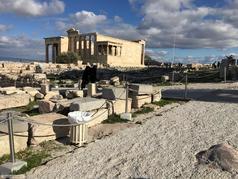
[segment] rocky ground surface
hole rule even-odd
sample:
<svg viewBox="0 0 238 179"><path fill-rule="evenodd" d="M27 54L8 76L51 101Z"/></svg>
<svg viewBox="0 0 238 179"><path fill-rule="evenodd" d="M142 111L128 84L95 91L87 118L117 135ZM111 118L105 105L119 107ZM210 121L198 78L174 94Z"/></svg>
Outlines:
<svg viewBox="0 0 238 179"><path fill-rule="evenodd" d="M191 101L182 105L175 105L171 108L161 113L148 114L140 117L149 118L141 125L137 125L131 128L127 128L109 137L98 140L84 148L75 149L73 153L69 153L61 157L55 159L27 173L27 177L32 178L163 178L223 178L238 178L237 173L232 173L204 165L199 165L196 159L196 155L201 151L206 150L213 145L221 143L228 143L236 147L238 146L238 115L237 111L238 103L237 84L214 85L198 84L194 85L194 89L212 89L198 95Z"/></svg>

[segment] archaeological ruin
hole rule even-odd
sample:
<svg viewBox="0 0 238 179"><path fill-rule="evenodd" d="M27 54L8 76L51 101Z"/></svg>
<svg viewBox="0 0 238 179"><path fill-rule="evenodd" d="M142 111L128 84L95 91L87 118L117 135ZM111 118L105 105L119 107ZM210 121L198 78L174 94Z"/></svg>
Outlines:
<svg viewBox="0 0 238 179"><path fill-rule="evenodd" d="M138 67L144 66L145 46L145 40L138 40L132 41L120 39L108 36L95 33L80 34L78 30L72 28L67 31L68 36L64 36L52 37L45 38L45 45L46 63L49 63L50 59L50 52L52 57L52 63L57 63L57 56L64 52L74 52L78 54L81 58L84 64L91 63L89 64L95 63L102 64L107 66ZM51 47L51 51L49 50Z"/></svg>

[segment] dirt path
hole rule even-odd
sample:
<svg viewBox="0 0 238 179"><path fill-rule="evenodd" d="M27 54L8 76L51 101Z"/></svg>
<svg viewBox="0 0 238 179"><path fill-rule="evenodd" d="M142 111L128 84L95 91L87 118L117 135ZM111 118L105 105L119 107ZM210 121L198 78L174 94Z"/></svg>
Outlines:
<svg viewBox="0 0 238 179"><path fill-rule="evenodd" d="M204 178L231 178L231 174L217 169L213 169L206 166L197 166L196 161L195 154L210 147L215 144L226 142L233 144L234 146L238 146L238 115L237 111L238 107L238 99L228 103L231 96L237 99L236 90L229 90L227 95L224 89L221 96L216 93L209 93L198 101L191 101L183 105L176 107L160 116L154 116L143 124L135 127L126 129L110 137L98 141L89 145L85 148L78 149L73 153L49 162L45 165L31 171L26 175L30 178L111 178ZM213 101L217 96L224 98L228 98L227 101Z"/></svg>

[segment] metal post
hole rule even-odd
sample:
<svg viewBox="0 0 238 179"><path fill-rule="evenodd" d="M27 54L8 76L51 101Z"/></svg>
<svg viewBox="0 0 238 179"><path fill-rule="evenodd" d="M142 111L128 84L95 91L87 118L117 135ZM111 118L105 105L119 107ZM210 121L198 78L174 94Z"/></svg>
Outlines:
<svg viewBox="0 0 238 179"><path fill-rule="evenodd" d="M187 99L187 91L188 79L188 75L186 71L185 76L185 86L184 99Z"/></svg>
<svg viewBox="0 0 238 179"><path fill-rule="evenodd" d="M172 73L172 83L174 83L174 70Z"/></svg>
<svg viewBox="0 0 238 179"><path fill-rule="evenodd" d="M128 113L128 98L129 86L126 78L126 102L125 109L125 113Z"/></svg>
<svg viewBox="0 0 238 179"><path fill-rule="evenodd" d="M227 69L228 68L224 67L224 83L226 83L227 77Z"/></svg>
<svg viewBox="0 0 238 179"><path fill-rule="evenodd" d="M8 125L9 141L10 150L11 160L12 163L15 163L15 154L14 143L13 128L12 119L12 115L11 113L7 113Z"/></svg>

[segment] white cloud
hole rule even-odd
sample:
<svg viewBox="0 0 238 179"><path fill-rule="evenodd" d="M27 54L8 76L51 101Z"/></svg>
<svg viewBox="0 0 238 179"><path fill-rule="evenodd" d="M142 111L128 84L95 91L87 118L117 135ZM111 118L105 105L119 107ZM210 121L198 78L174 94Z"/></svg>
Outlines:
<svg viewBox="0 0 238 179"><path fill-rule="evenodd" d="M11 29L12 26L10 25L0 24L0 32L4 32L10 29Z"/></svg>
<svg viewBox="0 0 238 179"><path fill-rule="evenodd" d="M137 31L136 27L135 27L132 25L122 22L122 23L110 25L103 27L98 31L104 34L125 39L132 40L144 39L144 37Z"/></svg>
<svg viewBox="0 0 238 179"><path fill-rule="evenodd" d="M180 48L223 48L238 47L238 14L237 10L238 4L238 0L229 0L227 4L223 8L209 7L197 7L193 4L194 0L175 0L171 1L165 0L129 0L133 7L138 9L140 13L143 17L137 29L147 40L149 47L153 47L171 48L173 45L174 36L176 32L176 46Z"/></svg>
<svg viewBox="0 0 238 179"><path fill-rule="evenodd" d="M106 22L107 18L105 15L96 15L95 13L88 11L83 10L83 11L76 12L76 13L71 15L70 18L70 19L72 22L77 27L83 31L90 31L96 29L98 25L100 25Z"/></svg>
<svg viewBox="0 0 238 179"><path fill-rule="evenodd" d="M57 0L51 0L48 2L44 1L32 0L0 0L0 12L3 13L5 12L9 13L13 13L21 15L30 16L43 16L47 15L58 14L64 12L64 10L65 6L63 1Z"/></svg>
<svg viewBox="0 0 238 179"><path fill-rule="evenodd" d="M0 36L0 52L1 56L10 56L22 58L28 58L37 59L35 58L43 59L44 57L44 44L43 40L34 40L24 36L17 36L13 37L5 36Z"/></svg>
<svg viewBox="0 0 238 179"><path fill-rule="evenodd" d="M114 16L114 21L117 23L119 23L123 21L123 19L119 16Z"/></svg>
<svg viewBox="0 0 238 179"><path fill-rule="evenodd" d="M153 59L161 61L166 61L167 60L166 57L167 53L168 55L168 51L155 49L146 49L146 54L153 58Z"/></svg>
<svg viewBox="0 0 238 179"><path fill-rule="evenodd" d="M99 14L95 14L94 12L86 11L83 10L70 15L67 20L60 20L55 23L58 30L65 31L71 27L74 27L78 29L82 33L97 32L116 37L127 39L135 40L144 38L144 36L139 33L135 26L125 23L122 18L118 16L114 16L114 18L112 19L108 19L107 15Z"/></svg>

